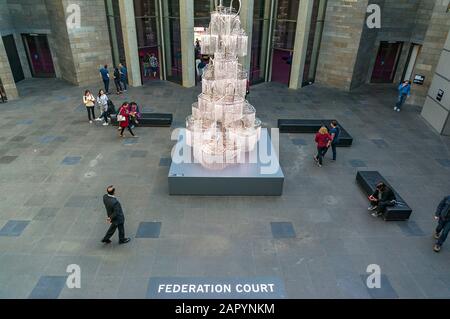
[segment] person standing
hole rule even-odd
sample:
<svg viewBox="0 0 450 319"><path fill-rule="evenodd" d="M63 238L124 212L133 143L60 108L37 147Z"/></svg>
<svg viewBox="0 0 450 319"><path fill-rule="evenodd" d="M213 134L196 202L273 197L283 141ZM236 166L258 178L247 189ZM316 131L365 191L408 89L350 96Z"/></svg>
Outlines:
<svg viewBox="0 0 450 319"><path fill-rule="evenodd" d="M103 90L100 90L97 99L97 103L100 110L100 117L95 120L97 121L101 121L103 117L104 121L103 125L105 126L109 125L108 122L108 102L109 100L107 96Z"/></svg>
<svg viewBox="0 0 450 319"><path fill-rule="evenodd" d="M90 90L86 90L83 97L83 103L84 103L88 113L89 123L92 123L92 119L93 121L95 118L95 113L94 109L95 105L95 101L96 101ZM91 116L92 113L92 118Z"/></svg>
<svg viewBox="0 0 450 319"><path fill-rule="evenodd" d="M319 130L315 137L315 141L317 144L317 150L318 152L316 156L314 156L314 159L319 167L322 167L323 161L323 157L327 150L330 145L332 138L328 132L328 129L324 126L322 126Z"/></svg>
<svg viewBox="0 0 450 319"><path fill-rule="evenodd" d="M109 94L109 86L110 78L108 68L109 67L105 64L103 68L100 69L100 74L101 74L104 85L105 90L106 94Z"/></svg>
<svg viewBox="0 0 450 319"><path fill-rule="evenodd" d="M130 127L129 116L130 116L128 103L123 103L119 110L119 113L117 119L119 123L120 131L120 137L124 137L123 133L126 128L127 128L130 133L133 137L137 137L133 132L131 128Z"/></svg>
<svg viewBox="0 0 450 319"><path fill-rule="evenodd" d="M401 108L406 101L407 97L411 96L410 95L411 86L410 81L407 80L405 81L399 85L398 89L399 93L398 102L397 101L395 108L394 106L394 111L400 112Z"/></svg>
<svg viewBox="0 0 450 319"><path fill-rule="evenodd" d="M438 222L438 225L435 231L434 238L438 240L432 249L436 252L440 252L441 247L447 238L450 231L450 195L443 198L443 199L439 204L436 210L435 214L435 218Z"/></svg>
<svg viewBox="0 0 450 319"><path fill-rule="evenodd" d="M370 205L368 209L370 211L377 211L371 214L374 217L378 217L382 215L385 211L387 207L393 206L395 205L396 197L394 193L391 188L387 186L384 182L380 182L376 185L376 189L373 194L369 196Z"/></svg>
<svg viewBox="0 0 450 319"><path fill-rule="evenodd" d="M337 153L337 145L339 141L340 131L340 129L336 120L332 120L330 124L331 128L330 130L330 134L332 138L331 145L333 157L332 158L333 161L336 161Z"/></svg>
<svg viewBox="0 0 450 319"><path fill-rule="evenodd" d="M150 54L147 52L144 57L143 59L144 77L149 77L150 73Z"/></svg>
<svg viewBox="0 0 450 319"><path fill-rule="evenodd" d="M133 129L137 124L138 126L139 122L138 120L141 118L141 114L138 106L136 102L131 102L129 105L130 123L131 129Z"/></svg>
<svg viewBox="0 0 450 319"><path fill-rule="evenodd" d="M118 67L115 67L114 70L114 82L116 87L117 93L118 95L122 93L123 92L121 82L121 75L119 70Z"/></svg>
<svg viewBox="0 0 450 319"><path fill-rule="evenodd" d="M156 77L158 69L159 64L157 59L154 53L151 53L151 55L149 59L150 69L151 73L153 74L153 78L156 79Z"/></svg>
<svg viewBox="0 0 450 319"><path fill-rule="evenodd" d="M125 219L123 211L120 203L117 199L115 195L115 187L111 185L107 187L107 193L103 197L103 201L107 214L107 221L111 224L107 232L102 240L102 242L106 244L112 243L110 239L118 228L119 234L119 244L124 244L129 242L130 238L125 237L124 225Z"/></svg>
<svg viewBox="0 0 450 319"><path fill-rule="evenodd" d="M120 81L124 92L128 91L127 90L127 84L128 78L127 69L123 64L119 64L120 77Z"/></svg>

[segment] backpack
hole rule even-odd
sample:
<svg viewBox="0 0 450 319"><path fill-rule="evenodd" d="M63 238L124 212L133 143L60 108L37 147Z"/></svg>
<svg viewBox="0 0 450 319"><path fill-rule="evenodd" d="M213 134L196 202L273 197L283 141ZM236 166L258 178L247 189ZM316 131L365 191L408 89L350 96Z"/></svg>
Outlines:
<svg viewBox="0 0 450 319"><path fill-rule="evenodd" d="M115 106L111 100L108 100L108 107L107 111L109 114L113 114L116 113Z"/></svg>

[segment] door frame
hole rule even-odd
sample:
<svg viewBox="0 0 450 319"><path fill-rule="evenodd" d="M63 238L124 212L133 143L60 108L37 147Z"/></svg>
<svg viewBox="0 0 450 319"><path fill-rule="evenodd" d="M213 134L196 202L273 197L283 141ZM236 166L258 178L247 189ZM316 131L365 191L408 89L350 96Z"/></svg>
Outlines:
<svg viewBox="0 0 450 319"><path fill-rule="evenodd" d="M8 62L10 66L11 70L14 80L15 83L19 82L25 79L25 75L21 62L20 57L15 39L14 34L7 34L9 35L4 35L1 37L4 45L7 56ZM5 38L11 38L13 46L14 52L15 57L9 57L7 47L5 43ZM16 80L16 78L14 70L13 71L11 60L18 60L13 62L18 63L18 66L20 66L20 75L18 75L20 79Z"/></svg>
<svg viewBox="0 0 450 319"><path fill-rule="evenodd" d="M404 70L402 75L402 79L403 81L407 80L411 80L417 61L417 59L420 54L422 49L422 45L417 43L411 43L409 50L407 59L406 61ZM417 48L417 51L414 58L414 61L411 60L415 48ZM405 78L407 75L409 69L411 72L409 78ZM412 65L410 64L413 63Z"/></svg>

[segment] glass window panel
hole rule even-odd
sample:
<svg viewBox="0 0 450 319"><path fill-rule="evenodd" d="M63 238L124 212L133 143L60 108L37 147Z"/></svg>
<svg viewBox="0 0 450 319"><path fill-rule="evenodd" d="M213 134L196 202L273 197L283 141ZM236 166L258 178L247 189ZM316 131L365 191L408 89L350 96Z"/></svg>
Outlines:
<svg viewBox="0 0 450 319"><path fill-rule="evenodd" d="M180 15L180 11L179 0L163 0L164 2L167 1L168 8L168 12L170 17L179 17Z"/></svg>
<svg viewBox="0 0 450 319"><path fill-rule="evenodd" d="M134 0L134 4L135 16L137 17L156 16L157 14L156 4L156 0Z"/></svg>
<svg viewBox="0 0 450 319"><path fill-rule="evenodd" d="M294 48L295 37L296 29L296 22L284 21L276 21L275 26L273 38L273 47L276 48L288 50L293 50Z"/></svg>
<svg viewBox="0 0 450 319"><path fill-rule="evenodd" d="M139 48L153 46L158 46L157 31L157 23L156 18L136 18L136 26L138 45Z"/></svg>
<svg viewBox="0 0 450 319"><path fill-rule="evenodd" d="M292 20L296 21L298 16L299 4L300 0L278 0L277 17L278 20Z"/></svg>
<svg viewBox="0 0 450 319"><path fill-rule="evenodd" d="M211 6L211 1L209 0L194 0L194 18L200 17L201 18L210 16Z"/></svg>
<svg viewBox="0 0 450 319"><path fill-rule="evenodd" d="M263 19L264 17L265 4L265 0L255 0L254 3L254 19Z"/></svg>

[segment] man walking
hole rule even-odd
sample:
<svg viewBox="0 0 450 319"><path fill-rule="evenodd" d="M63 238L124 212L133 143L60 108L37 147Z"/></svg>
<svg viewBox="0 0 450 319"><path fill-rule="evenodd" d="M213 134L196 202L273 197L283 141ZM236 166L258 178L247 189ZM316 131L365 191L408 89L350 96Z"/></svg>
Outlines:
<svg viewBox="0 0 450 319"><path fill-rule="evenodd" d="M331 128L329 132L332 138L331 145L333 157L333 161L336 161L337 153L337 145L339 141L340 132L340 128L339 128L336 120L332 120L330 124Z"/></svg>
<svg viewBox="0 0 450 319"><path fill-rule="evenodd" d="M121 80L123 91L126 92L127 90L127 79L128 81L127 73L127 69L123 64L119 64L119 69L121 77L120 82Z"/></svg>
<svg viewBox="0 0 450 319"><path fill-rule="evenodd" d="M398 102L397 101L395 108L394 106L394 111L400 112L401 108L405 102L408 96L409 97L410 96L410 92L411 88L410 81L407 80L405 81L399 85L398 89L399 93Z"/></svg>
<svg viewBox="0 0 450 319"><path fill-rule="evenodd" d="M109 85L110 79L109 75L108 66L106 65L104 65L104 67L100 69L100 74L101 74L105 89L105 93L108 94L109 94Z"/></svg>
<svg viewBox="0 0 450 319"><path fill-rule="evenodd" d="M110 239L118 227L119 233L119 244L124 244L129 242L130 238L125 238L124 223L125 219L121 205L115 196L115 189L112 185L107 187L107 194L103 195L103 200L108 216L107 220L111 225L102 241L103 243L107 244L112 243Z"/></svg>
<svg viewBox="0 0 450 319"><path fill-rule="evenodd" d="M450 195L442 200L438 206L435 215L435 219L438 220L438 225L435 231L434 237L437 241L433 249L435 252L439 252L443 243L444 243L450 231Z"/></svg>

